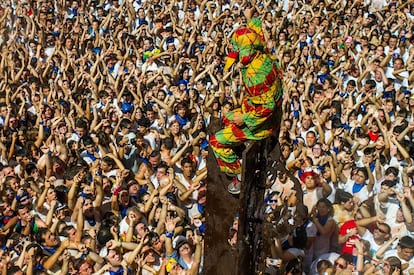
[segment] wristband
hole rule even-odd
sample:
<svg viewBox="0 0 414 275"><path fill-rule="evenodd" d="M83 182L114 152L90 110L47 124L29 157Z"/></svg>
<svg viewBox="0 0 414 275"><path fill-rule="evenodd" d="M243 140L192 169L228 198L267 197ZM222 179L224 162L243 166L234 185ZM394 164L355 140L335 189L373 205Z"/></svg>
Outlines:
<svg viewBox="0 0 414 275"><path fill-rule="evenodd" d="M2 247L3 252L4 251L8 251L8 247L5 245L3 246Z"/></svg>
<svg viewBox="0 0 414 275"><path fill-rule="evenodd" d="M117 196L120 191L121 191L122 187L123 186L117 186L113 188L112 191L113 195Z"/></svg>
<svg viewBox="0 0 414 275"><path fill-rule="evenodd" d="M40 271L44 270L44 268L42 264L36 264L34 267L35 270L39 270Z"/></svg>
<svg viewBox="0 0 414 275"><path fill-rule="evenodd" d="M165 234L167 238L172 238L174 234L174 232L170 232L166 231Z"/></svg>

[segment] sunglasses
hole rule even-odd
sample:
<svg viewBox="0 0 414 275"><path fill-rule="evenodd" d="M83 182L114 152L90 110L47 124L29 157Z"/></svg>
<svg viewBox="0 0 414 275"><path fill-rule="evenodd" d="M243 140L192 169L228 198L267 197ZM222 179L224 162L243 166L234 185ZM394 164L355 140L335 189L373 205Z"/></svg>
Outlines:
<svg viewBox="0 0 414 275"><path fill-rule="evenodd" d="M388 234L389 233L385 231L378 227L374 228L379 231L379 232L384 234Z"/></svg>
<svg viewBox="0 0 414 275"><path fill-rule="evenodd" d="M277 203L277 200L269 200L270 203Z"/></svg>
<svg viewBox="0 0 414 275"><path fill-rule="evenodd" d="M335 262L335 266L341 269L345 269L345 266L337 262Z"/></svg>

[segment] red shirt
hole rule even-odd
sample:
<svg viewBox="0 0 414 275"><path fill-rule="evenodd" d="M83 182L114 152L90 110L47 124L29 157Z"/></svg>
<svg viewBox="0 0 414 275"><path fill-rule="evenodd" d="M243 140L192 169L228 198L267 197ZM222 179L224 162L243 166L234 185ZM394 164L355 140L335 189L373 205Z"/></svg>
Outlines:
<svg viewBox="0 0 414 275"><path fill-rule="evenodd" d="M370 139L370 141L376 142L380 134L379 132L377 133L375 133L371 131L370 132L369 130L368 135Z"/></svg>
<svg viewBox="0 0 414 275"><path fill-rule="evenodd" d="M343 245L341 252L341 253L348 254L352 254L355 240L359 240L361 238L357 235L352 235L354 236L349 237ZM344 236L353 229L356 228L357 228L356 223L354 220L348 220L350 221L346 221L341 227L339 231L339 235L342 236Z"/></svg>

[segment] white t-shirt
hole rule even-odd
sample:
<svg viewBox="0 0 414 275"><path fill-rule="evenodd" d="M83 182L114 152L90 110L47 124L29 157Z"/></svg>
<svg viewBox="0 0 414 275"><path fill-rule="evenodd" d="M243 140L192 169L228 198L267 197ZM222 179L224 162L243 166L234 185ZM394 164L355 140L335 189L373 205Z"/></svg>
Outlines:
<svg viewBox="0 0 414 275"><path fill-rule="evenodd" d="M344 189L345 191L360 199L360 202L362 202L368 199L370 195L366 185L363 186L362 189L355 193L353 192L353 188L355 181L348 179L347 183L345 184Z"/></svg>
<svg viewBox="0 0 414 275"><path fill-rule="evenodd" d="M376 253L378 250L383 244L378 244L375 242L373 234L372 234L368 229L362 238L362 239L368 241L370 244L370 253L374 259L378 259L376 257Z"/></svg>
<svg viewBox="0 0 414 275"><path fill-rule="evenodd" d="M126 236L129 228L130 227L126 220L127 218L128 217L124 217L119 224L119 230L120 234L118 235L122 236Z"/></svg>

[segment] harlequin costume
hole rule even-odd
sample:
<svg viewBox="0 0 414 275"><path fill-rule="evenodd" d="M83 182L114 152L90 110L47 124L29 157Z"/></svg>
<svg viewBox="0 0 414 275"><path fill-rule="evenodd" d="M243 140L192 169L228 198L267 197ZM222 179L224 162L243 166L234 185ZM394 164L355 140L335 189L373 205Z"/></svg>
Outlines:
<svg viewBox="0 0 414 275"><path fill-rule="evenodd" d="M262 31L262 24L260 20L256 18L250 21L246 26L235 31L231 39L232 45L232 51L228 55L224 69L228 70L237 59L242 65L241 70L242 80L246 90L247 94L242 103L241 107L224 114L223 119L224 128L210 137L210 144L214 153L221 171L226 173L237 174L241 174L241 163L233 148L243 143L248 140L262 140L272 135L279 126L279 121L276 110L281 107L282 93L282 73L278 64L265 50L265 43ZM234 114L241 114L244 124L240 127L233 123Z"/></svg>

